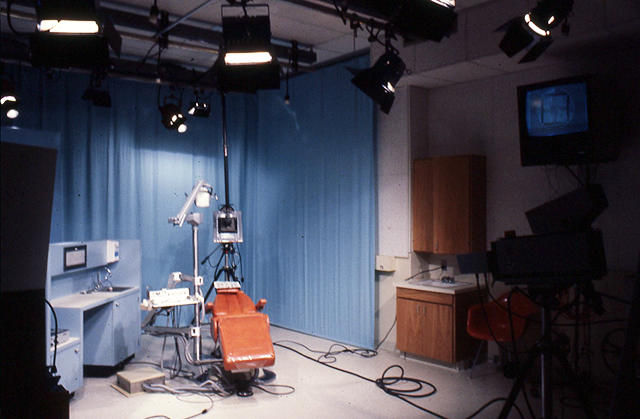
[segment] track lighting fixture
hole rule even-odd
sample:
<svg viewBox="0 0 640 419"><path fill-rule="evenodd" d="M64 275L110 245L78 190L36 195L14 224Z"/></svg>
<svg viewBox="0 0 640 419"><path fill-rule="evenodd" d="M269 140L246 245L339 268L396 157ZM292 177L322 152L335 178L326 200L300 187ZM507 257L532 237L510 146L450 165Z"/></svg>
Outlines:
<svg viewBox="0 0 640 419"><path fill-rule="evenodd" d="M91 101L94 106L100 107L111 108L112 102L110 95L108 91L90 87L85 90L82 96L83 100Z"/></svg>
<svg viewBox="0 0 640 419"><path fill-rule="evenodd" d="M174 97L172 96L165 99L165 104L159 108L161 113L161 121L164 127L169 130L174 130L180 133L186 132L187 128L186 121L186 117L182 113L180 109L180 104L170 103L166 103L166 100Z"/></svg>
<svg viewBox="0 0 640 419"><path fill-rule="evenodd" d="M535 61L552 43L551 30L561 24L563 33L568 33L569 28L567 20L572 10L573 0L541 0L529 13L512 19L500 27L495 31L507 31L499 45L502 51L510 58L526 48L527 52L518 63L523 63Z"/></svg>
<svg viewBox="0 0 640 419"><path fill-rule="evenodd" d="M84 92L81 98L88 101L92 102L93 105L99 107L111 108L112 104L111 98L109 93L106 89L101 89L103 80L106 78L106 72L96 71L92 73L89 87Z"/></svg>
<svg viewBox="0 0 640 419"><path fill-rule="evenodd" d="M404 74L406 68L405 64L399 56L397 51L391 45L390 40L391 36L387 36L386 52L381 56L371 68L362 70L347 69L356 76L351 80L353 84L366 94L380 106L380 110L386 114L388 114L393 104L395 97L395 87Z"/></svg>
<svg viewBox="0 0 640 419"><path fill-rule="evenodd" d="M110 65L109 56L109 46L116 55L120 56L122 40L110 19L95 7L95 0L38 0L36 4L36 15L37 21L36 32L30 35L31 62L35 67L58 68L76 67L83 68L105 68Z"/></svg>
<svg viewBox="0 0 640 419"><path fill-rule="evenodd" d="M199 100L196 101L192 102L191 101L191 105L188 111L188 114L197 117L201 117L206 118L210 116L211 110L210 105L206 102Z"/></svg>
<svg viewBox="0 0 640 419"><path fill-rule="evenodd" d="M3 115L10 119L15 119L19 114L19 107L20 103L15 92L15 86L12 81L2 79L2 89L0 101Z"/></svg>
<svg viewBox="0 0 640 419"><path fill-rule="evenodd" d="M241 6L227 5L222 6L223 47L214 66L220 88L224 92L253 92L263 89L278 89L280 85L280 68L277 60L272 52L269 9L269 5L260 5L248 6L243 1Z"/></svg>

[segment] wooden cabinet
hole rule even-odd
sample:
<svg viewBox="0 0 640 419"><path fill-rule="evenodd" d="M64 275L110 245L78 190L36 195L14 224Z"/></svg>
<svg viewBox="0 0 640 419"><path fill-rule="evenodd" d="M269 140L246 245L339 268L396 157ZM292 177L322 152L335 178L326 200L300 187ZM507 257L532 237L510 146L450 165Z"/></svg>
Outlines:
<svg viewBox="0 0 640 419"><path fill-rule="evenodd" d="M477 350L479 342L466 333L467 312L470 306L479 302L478 295L471 287L471 291L451 294L398 287L396 300L397 318L397 348L402 351L452 364L472 358Z"/></svg>
<svg viewBox="0 0 640 419"><path fill-rule="evenodd" d="M484 156L471 155L414 160L412 179L412 199L413 251L441 254L453 254L486 251L486 160Z"/></svg>

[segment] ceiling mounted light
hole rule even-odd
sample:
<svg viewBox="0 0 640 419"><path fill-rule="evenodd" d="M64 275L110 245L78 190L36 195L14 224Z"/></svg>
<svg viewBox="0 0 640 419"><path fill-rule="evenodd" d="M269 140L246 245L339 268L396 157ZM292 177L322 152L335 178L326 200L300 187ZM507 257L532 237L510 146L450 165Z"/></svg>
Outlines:
<svg viewBox="0 0 640 419"><path fill-rule="evenodd" d="M159 108L162 116L161 121L164 127L170 130L174 130L179 133L183 133L187 131L186 118L182 113L178 104L170 103L166 103Z"/></svg>
<svg viewBox="0 0 640 419"><path fill-rule="evenodd" d="M376 62L370 69L361 70L347 69L356 76L351 80L353 84L366 94L380 106L380 110L388 115L395 98L395 87L404 74L406 67L396 51L387 48L387 50Z"/></svg>
<svg viewBox="0 0 640 419"><path fill-rule="evenodd" d="M74 67L85 68L106 68L109 64L109 46L119 58L121 52L122 40L110 19L95 7L95 0L38 0L36 4L36 15L37 21L36 32L30 35L31 64L37 67L60 68Z"/></svg>
<svg viewBox="0 0 640 419"><path fill-rule="evenodd" d="M89 87L84 92L81 98L92 103L92 105L99 107L112 108L112 103L109 92L105 89L101 89L103 81L107 77L107 73L104 71L94 71L91 76Z"/></svg>
<svg viewBox="0 0 640 419"><path fill-rule="evenodd" d="M348 9L363 14L386 20L395 33L401 36L406 43L429 40L439 42L446 36L450 35L455 28L457 16L455 10L455 0L405 0L401 1L395 0L344 0L333 4L339 4L344 19ZM364 19L361 23L367 23Z"/></svg>
<svg viewBox="0 0 640 419"><path fill-rule="evenodd" d="M564 33L568 33L567 19L572 10L573 0L541 0L528 14L510 20L495 31L507 31L499 45L502 51L510 58L526 48L528 51L518 63L524 63L536 60L552 43L551 30L561 24Z"/></svg>
<svg viewBox="0 0 640 419"><path fill-rule="evenodd" d="M198 100L190 103L191 105L187 113L195 117L200 117L207 118L210 116L211 110L210 105L206 102Z"/></svg>
<svg viewBox="0 0 640 419"><path fill-rule="evenodd" d="M10 119L14 119L20 114L18 109L20 103L15 92L15 88L14 83L8 80L2 80L2 89L0 101L3 115Z"/></svg>
<svg viewBox="0 0 640 419"><path fill-rule="evenodd" d="M222 5L223 46L215 65L218 83L222 91L253 92L263 89L278 89L280 85L280 66L272 53L269 5L256 5L248 6L244 3L242 6Z"/></svg>
<svg viewBox="0 0 640 419"><path fill-rule="evenodd" d="M91 87L86 89L81 98L84 100L91 101L94 106L100 107L111 108L112 106L112 101L109 92L105 90L96 89Z"/></svg>

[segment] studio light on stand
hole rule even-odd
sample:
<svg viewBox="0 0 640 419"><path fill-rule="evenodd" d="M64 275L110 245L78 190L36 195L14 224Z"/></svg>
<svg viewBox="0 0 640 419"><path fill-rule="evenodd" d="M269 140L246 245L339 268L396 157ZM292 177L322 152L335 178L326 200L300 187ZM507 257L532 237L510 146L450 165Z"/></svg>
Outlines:
<svg viewBox="0 0 640 419"><path fill-rule="evenodd" d="M386 51L376 62L371 68L363 70L347 69L356 76L350 81L379 105L382 112L388 114L393 104L395 97L395 87L404 74L406 69L406 65L398 55L398 51L393 48L388 37L386 45Z"/></svg>
<svg viewBox="0 0 640 419"><path fill-rule="evenodd" d="M568 34L569 28L567 20L572 11L573 0L542 0L527 14L512 19L500 27L495 31L507 31L499 45L502 51L510 58L526 48L527 52L518 63L534 62L552 43L551 30L561 24L563 33Z"/></svg>

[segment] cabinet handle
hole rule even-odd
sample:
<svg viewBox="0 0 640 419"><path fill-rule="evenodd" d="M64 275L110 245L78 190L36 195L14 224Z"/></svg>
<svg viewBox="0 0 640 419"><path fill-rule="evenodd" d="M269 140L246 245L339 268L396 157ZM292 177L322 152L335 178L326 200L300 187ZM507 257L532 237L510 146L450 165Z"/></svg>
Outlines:
<svg viewBox="0 0 640 419"><path fill-rule="evenodd" d="M120 303L115 303L116 307L119 307L120 305Z"/></svg>
<svg viewBox="0 0 640 419"><path fill-rule="evenodd" d="M416 309L417 315L421 314L420 313L420 306L418 305L417 304Z"/></svg>
<svg viewBox="0 0 640 419"><path fill-rule="evenodd" d="M79 349L75 348L77 349L74 350L76 354L79 353Z"/></svg>

